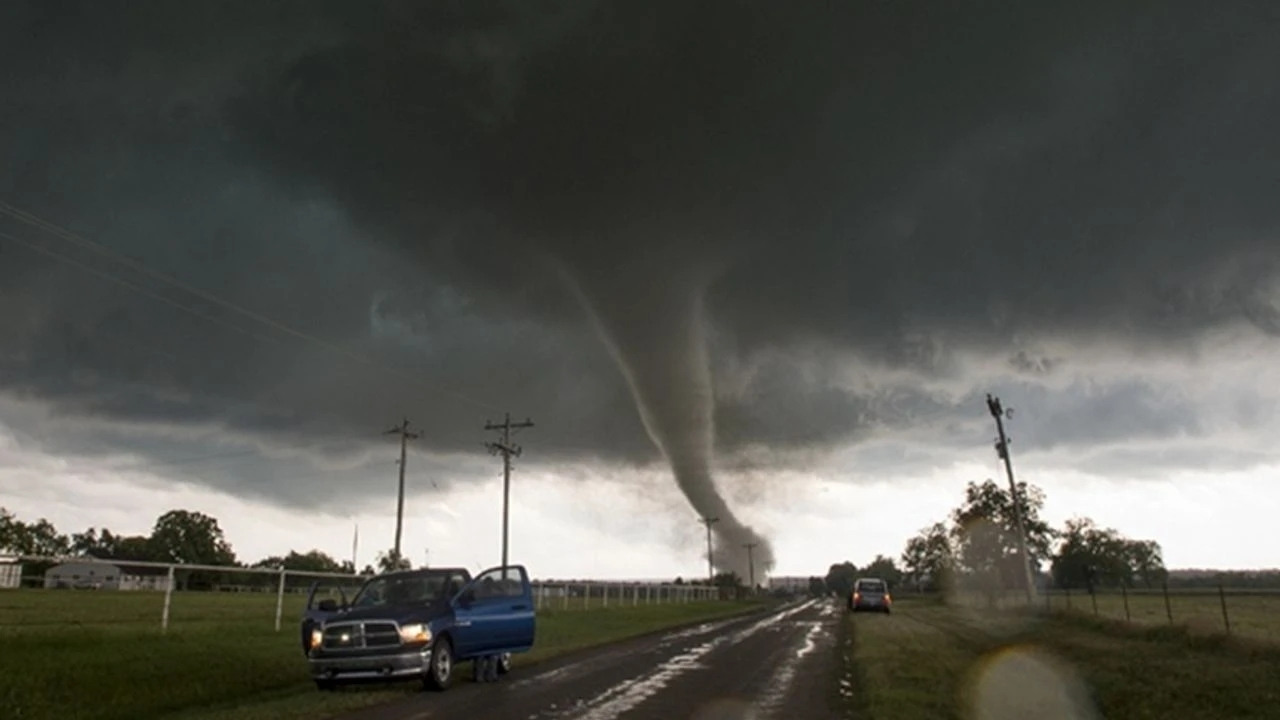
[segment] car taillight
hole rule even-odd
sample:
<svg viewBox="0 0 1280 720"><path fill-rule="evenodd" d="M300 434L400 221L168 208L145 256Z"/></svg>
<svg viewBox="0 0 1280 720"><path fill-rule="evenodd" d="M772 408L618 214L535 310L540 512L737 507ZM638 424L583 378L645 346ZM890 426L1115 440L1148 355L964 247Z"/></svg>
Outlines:
<svg viewBox="0 0 1280 720"><path fill-rule="evenodd" d="M859 600L860 598L860 593L858 592L854 592L853 597L853 598L855 602Z"/></svg>
<svg viewBox="0 0 1280 720"><path fill-rule="evenodd" d="M886 593L884 597L886 603L890 603L892 602L892 598L890 594Z"/></svg>

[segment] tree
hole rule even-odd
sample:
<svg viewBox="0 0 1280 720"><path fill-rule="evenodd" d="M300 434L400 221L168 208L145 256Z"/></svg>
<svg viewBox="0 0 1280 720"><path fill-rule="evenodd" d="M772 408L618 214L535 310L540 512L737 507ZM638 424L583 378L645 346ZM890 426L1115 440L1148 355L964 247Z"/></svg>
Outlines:
<svg viewBox="0 0 1280 720"><path fill-rule="evenodd" d="M903 552L901 558L907 580L919 590L923 590L927 587L934 590L942 590L950 585L953 560L952 543L945 523L939 522L925 528L921 529L915 537L909 539Z"/></svg>
<svg viewBox="0 0 1280 720"><path fill-rule="evenodd" d="M811 576L809 579L809 594L814 597L820 597L828 595L830 591L822 578L815 576Z"/></svg>
<svg viewBox="0 0 1280 720"><path fill-rule="evenodd" d="M685 582L682 577L678 576L674 581L673 585L683 585L686 583Z"/></svg>
<svg viewBox="0 0 1280 720"><path fill-rule="evenodd" d="M858 574L858 568L850 562L845 562L831 565L825 579L825 586L828 591L845 598L852 593L853 586Z"/></svg>
<svg viewBox="0 0 1280 720"><path fill-rule="evenodd" d="M877 577L885 581L892 588L897 587L901 582L903 575L892 558L877 554L875 558L869 565L862 569L861 574L870 577Z"/></svg>
<svg viewBox="0 0 1280 720"><path fill-rule="evenodd" d="M55 557L69 555L71 551L71 544L67 536L58 533L54 525L45 518L41 518L34 523L22 523L15 520L14 535L15 550L22 554Z"/></svg>
<svg viewBox="0 0 1280 720"><path fill-rule="evenodd" d="M1090 518L1074 518L1067 521L1051 570L1055 583L1060 587L1078 587L1091 589L1099 585L1131 585L1138 576L1148 585L1163 579L1164 569L1159 545L1153 541L1138 541L1127 539L1115 529L1098 527Z"/></svg>
<svg viewBox="0 0 1280 720"><path fill-rule="evenodd" d="M285 557L273 556L265 558L255 563L254 567L280 568L303 572L328 572L333 573L354 572L354 568L350 561L340 562L320 550L314 549L306 553L298 553L292 550Z"/></svg>
<svg viewBox="0 0 1280 720"><path fill-rule="evenodd" d="M150 540L151 550L165 562L182 564L231 565L235 563L235 556L216 519L199 512L180 510L172 510L157 518Z"/></svg>
<svg viewBox="0 0 1280 720"><path fill-rule="evenodd" d="M394 549L377 554L376 562L380 572L388 572L411 569L412 565L410 560L399 556Z"/></svg>
<svg viewBox="0 0 1280 720"><path fill-rule="evenodd" d="M19 547L25 532L25 524L18 520L15 515L4 508L0 506L0 553L15 554L20 552Z"/></svg>
<svg viewBox="0 0 1280 720"><path fill-rule="evenodd" d="M1025 573L1019 561L1019 546L1013 501L1009 492L993 481L988 480L980 484L970 482L966 488L964 503L952 513L952 535L956 545L958 563L987 595L989 602L993 603L999 590L1022 587L1025 582ZM1020 509L1026 534L1026 542L1032 571L1037 573L1041 562L1051 556L1051 545L1054 533L1051 527L1039 517L1044 504L1044 492L1021 481L1017 486Z"/></svg>
<svg viewBox="0 0 1280 720"><path fill-rule="evenodd" d="M112 547L105 557L120 560L130 560L140 562L157 562L163 561L167 559L160 556L151 538L144 536L116 536Z"/></svg>
<svg viewBox="0 0 1280 720"><path fill-rule="evenodd" d="M1157 542L1149 540L1142 541L1129 541L1126 548L1131 568L1135 576L1143 582L1148 588L1166 581L1168 577L1168 572L1163 562L1161 546Z"/></svg>
<svg viewBox="0 0 1280 720"><path fill-rule="evenodd" d="M716 587L731 588L739 588L744 587L744 583L737 573L731 571L729 572L722 572L715 575L713 579L713 585Z"/></svg>
<svg viewBox="0 0 1280 720"><path fill-rule="evenodd" d="M81 533L72 533L71 538L71 552L77 555L89 555L100 558L110 558L116 556L117 544L121 538L115 535L105 528L99 533L95 528L91 527Z"/></svg>

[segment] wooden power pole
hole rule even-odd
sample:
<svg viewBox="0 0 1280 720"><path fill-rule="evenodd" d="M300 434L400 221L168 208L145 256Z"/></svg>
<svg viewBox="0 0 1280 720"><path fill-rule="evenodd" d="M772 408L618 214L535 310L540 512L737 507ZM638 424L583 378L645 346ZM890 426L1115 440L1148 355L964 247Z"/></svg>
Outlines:
<svg viewBox="0 0 1280 720"><path fill-rule="evenodd" d="M503 496L502 519L502 564L504 568L508 565L509 533L509 509L511 457L521 455L522 447L511 442L512 429L516 430L533 427L534 423L528 418L523 422L511 423L510 413L506 413L502 424L497 424L486 421L484 430L500 430L502 434L498 442L486 443L486 447L494 454L501 454L503 461Z"/></svg>
<svg viewBox="0 0 1280 720"><path fill-rule="evenodd" d="M712 525L720 520L718 517L702 517L699 521L706 525L707 533L707 550L708 572L709 585L714 586L713 554L712 537Z"/></svg>
<svg viewBox="0 0 1280 720"><path fill-rule="evenodd" d="M1024 574L1027 603L1031 604L1035 590L1026 538L1026 533L1019 495L1015 481L1008 447L1009 443L1003 425L1003 417L1012 415L1012 409L1007 411L1003 408L999 399L988 394L987 399L988 408L996 423L998 436L995 446L998 455L1004 464L1010 488L1011 499L1017 535L1019 559Z"/></svg>
<svg viewBox="0 0 1280 720"><path fill-rule="evenodd" d="M408 431L409 422L406 417L401 424L390 429L384 434L398 434L400 438L400 450L396 523L393 554L394 568L399 570L401 558L401 546L405 492L405 471L407 451L407 440L420 438L420 433Z"/></svg>

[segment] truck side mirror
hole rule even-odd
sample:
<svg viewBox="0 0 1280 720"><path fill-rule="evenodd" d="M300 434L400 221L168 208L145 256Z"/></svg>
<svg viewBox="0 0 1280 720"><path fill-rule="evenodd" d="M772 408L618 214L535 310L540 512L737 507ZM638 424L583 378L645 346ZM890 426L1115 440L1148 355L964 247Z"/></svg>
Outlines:
<svg viewBox="0 0 1280 720"><path fill-rule="evenodd" d="M468 606L474 603L475 599L475 594L473 589L468 588L458 595L455 603L462 606Z"/></svg>
<svg viewBox="0 0 1280 720"><path fill-rule="evenodd" d="M327 598L320 601L317 606L317 609L324 612L336 612L338 609L338 605L335 599Z"/></svg>

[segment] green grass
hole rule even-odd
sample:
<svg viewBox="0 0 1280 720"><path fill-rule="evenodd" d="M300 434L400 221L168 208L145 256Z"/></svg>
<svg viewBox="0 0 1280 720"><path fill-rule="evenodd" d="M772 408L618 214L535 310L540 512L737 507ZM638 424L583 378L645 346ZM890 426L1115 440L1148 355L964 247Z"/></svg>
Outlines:
<svg viewBox="0 0 1280 720"><path fill-rule="evenodd" d="M348 709L384 702L416 691L416 683L353 688L334 693L318 693L309 681L299 643L298 623L304 599L287 597L281 632L274 632L275 602L274 595L174 593L168 633L159 632L163 594L153 593L21 590L0 592L0 678L0 719L56 718L64 720L157 717L252 720L256 718L326 718ZM535 650L515 658L517 668L576 649L623 639L673 626L743 612L758 606L744 603L706 602L539 611Z"/></svg>
<svg viewBox="0 0 1280 720"><path fill-rule="evenodd" d="M846 647L845 672L860 692L846 699L852 717L902 719L983 717L975 710L980 698L1004 705L1009 717L1053 716L1046 707L1068 696L1110 720L1157 718L1275 718L1280 697L1280 649L1266 644L1189 632L1184 628L1148 628L1069 615L1035 617L1013 613L992 614L903 599L890 617L867 615L847 618L851 647ZM1055 717L1089 717L1078 713Z"/></svg>
<svg viewBox="0 0 1280 720"><path fill-rule="evenodd" d="M1267 641L1280 642L1280 593L1266 594L1250 594L1228 593L1225 598L1232 634ZM1192 593L1171 591L1169 607L1173 617L1173 624L1185 626L1195 633L1220 633L1226 630L1220 597L1213 591ZM1145 625L1170 625L1162 594L1158 591L1128 594L1129 622ZM1124 597L1120 593L1109 592L1096 594L1097 617L1121 620L1126 618ZM1094 614L1094 599L1084 593L1073 593L1070 598L1071 611L1090 615ZM1062 595L1053 595L1048 602L1054 610L1068 610L1068 598Z"/></svg>

